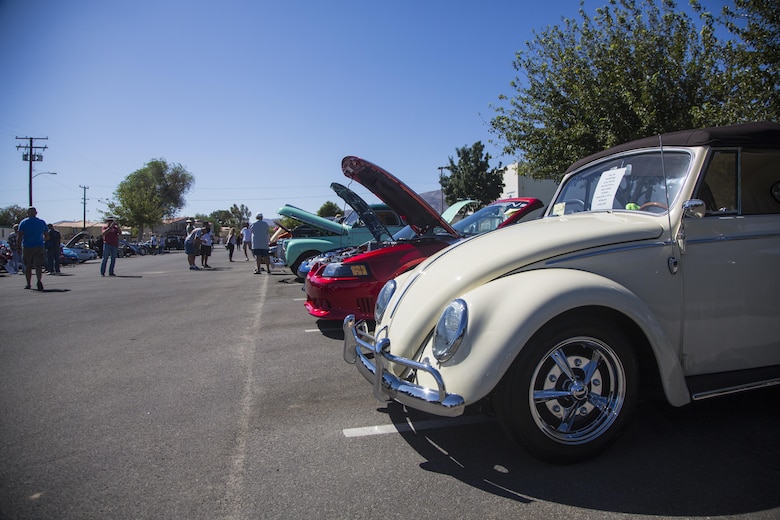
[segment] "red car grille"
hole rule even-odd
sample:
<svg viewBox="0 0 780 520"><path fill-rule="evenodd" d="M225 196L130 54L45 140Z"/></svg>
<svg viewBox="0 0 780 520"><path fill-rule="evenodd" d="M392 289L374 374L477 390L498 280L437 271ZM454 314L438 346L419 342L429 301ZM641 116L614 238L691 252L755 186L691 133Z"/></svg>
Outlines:
<svg viewBox="0 0 780 520"><path fill-rule="evenodd" d="M375 298L356 298L356 306L361 312L369 314L373 313L375 305Z"/></svg>

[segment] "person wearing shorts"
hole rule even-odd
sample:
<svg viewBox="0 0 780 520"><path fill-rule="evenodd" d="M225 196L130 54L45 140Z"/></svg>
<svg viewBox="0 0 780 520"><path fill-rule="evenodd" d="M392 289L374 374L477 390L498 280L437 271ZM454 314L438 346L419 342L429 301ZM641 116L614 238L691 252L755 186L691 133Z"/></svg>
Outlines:
<svg viewBox="0 0 780 520"><path fill-rule="evenodd" d="M184 248L187 258L190 270L200 270L195 264L195 258L201 247L201 242L202 228L194 228L187 236L184 242Z"/></svg>
<svg viewBox="0 0 780 520"><path fill-rule="evenodd" d="M271 272L269 250L269 226L263 219L263 214L259 212L256 216L256 221L250 226L251 238L251 244L252 252L255 257L256 267L254 274L259 274L262 272L261 263L265 263L268 274L272 273Z"/></svg>
<svg viewBox="0 0 780 520"><path fill-rule="evenodd" d="M30 207L27 211L28 217L20 222L18 228L18 239L22 247L22 257L25 268L26 285L25 289L31 289L31 283L32 269L34 268L36 272L37 284L37 291L44 291L41 279L45 257L45 241L48 237L47 224L36 216L37 212L36 208Z"/></svg>

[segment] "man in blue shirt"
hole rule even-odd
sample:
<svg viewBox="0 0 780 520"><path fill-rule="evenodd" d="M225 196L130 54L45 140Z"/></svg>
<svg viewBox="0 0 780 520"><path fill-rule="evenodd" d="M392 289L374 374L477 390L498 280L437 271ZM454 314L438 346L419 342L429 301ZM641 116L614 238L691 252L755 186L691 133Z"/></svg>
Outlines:
<svg viewBox="0 0 780 520"><path fill-rule="evenodd" d="M47 226L45 222L37 217L37 209L31 206L27 211L28 217L23 220L19 225L18 232L18 239L22 245L23 255L23 262L25 266L26 285L25 289L30 289L32 270L33 266L36 270L37 284L37 291L44 291L41 279L45 255L45 242L48 238Z"/></svg>

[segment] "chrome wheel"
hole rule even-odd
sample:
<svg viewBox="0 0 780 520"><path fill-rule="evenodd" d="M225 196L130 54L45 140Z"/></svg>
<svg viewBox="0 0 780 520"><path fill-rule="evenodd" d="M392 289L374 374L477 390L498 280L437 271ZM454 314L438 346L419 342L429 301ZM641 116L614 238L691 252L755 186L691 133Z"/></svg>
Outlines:
<svg viewBox="0 0 780 520"><path fill-rule="evenodd" d="M575 318L564 317L545 326L523 347L494 392L495 410L506 433L538 458L555 463L571 463L593 457L603 451L617 439L630 417L636 404L639 385L636 356L627 336L609 320L602 319L597 315L585 314Z"/></svg>
<svg viewBox="0 0 780 520"><path fill-rule="evenodd" d="M621 361L612 348L595 338L587 337L577 337L562 342L554 347L544 356L532 375L532 384L529 394L529 407L536 426L546 435L557 442L576 445L586 443L603 434L616 420L624 404L626 393L626 373Z"/></svg>

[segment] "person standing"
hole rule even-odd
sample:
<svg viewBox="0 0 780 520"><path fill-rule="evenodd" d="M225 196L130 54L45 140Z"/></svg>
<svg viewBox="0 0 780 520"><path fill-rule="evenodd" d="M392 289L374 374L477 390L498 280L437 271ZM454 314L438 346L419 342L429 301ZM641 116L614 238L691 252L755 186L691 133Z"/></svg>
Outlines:
<svg viewBox="0 0 780 520"><path fill-rule="evenodd" d="M256 267L254 274L259 274L262 272L261 267L261 262L265 263L268 274L272 273L271 272L269 250L269 226L263 219L263 213L258 213L255 221L250 228L252 253L255 257Z"/></svg>
<svg viewBox="0 0 780 520"><path fill-rule="evenodd" d="M60 275L61 234L54 228L52 224L48 224L48 237L45 243L46 258L45 259L45 270L51 275Z"/></svg>
<svg viewBox="0 0 780 520"><path fill-rule="evenodd" d="M208 264L208 259L211 255L214 237L212 232L210 222L206 221L203 225L201 236L201 246L200 250L201 254L201 262L203 268L212 268Z"/></svg>
<svg viewBox="0 0 780 520"><path fill-rule="evenodd" d="M195 264L195 257L201 246L201 242L202 228L193 228L185 239L184 243L185 255L186 253L190 271L191 270L200 270Z"/></svg>
<svg viewBox="0 0 780 520"><path fill-rule="evenodd" d="M22 265L21 246L18 235L18 224L14 224L12 232L9 234L8 241L12 256L11 262L7 266L10 274L17 274L20 270L25 271Z"/></svg>
<svg viewBox="0 0 780 520"><path fill-rule="evenodd" d="M243 251L245 254L245 261L249 261L247 248L251 248L251 230L247 221L241 231L241 239L243 246Z"/></svg>
<svg viewBox="0 0 780 520"><path fill-rule="evenodd" d="M107 262L110 258L109 269L109 276L116 276L114 271L119 245L119 237L121 233L120 227L116 224L113 216L106 216L106 224L102 228L101 236L103 240L103 249L102 260L100 270L101 276L105 276Z"/></svg>
<svg viewBox="0 0 780 520"><path fill-rule="evenodd" d="M229 257L229 262L233 262L233 256L236 245L236 232L234 227L229 228L229 233L226 239L226 247L228 251Z"/></svg>
<svg viewBox="0 0 780 520"><path fill-rule="evenodd" d="M28 217L21 221L18 227L18 238L23 250L22 255L25 268L26 285L25 289L31 289L31 283L32 269L35 268L37 281L37 290L43 292L44 288L41 280L45 254L45 242L48 237L47 226L45 222L37 217L37 209L31 206L27 211Z"/></svg>

